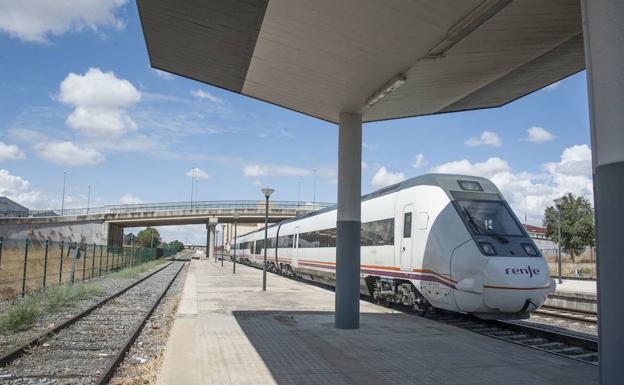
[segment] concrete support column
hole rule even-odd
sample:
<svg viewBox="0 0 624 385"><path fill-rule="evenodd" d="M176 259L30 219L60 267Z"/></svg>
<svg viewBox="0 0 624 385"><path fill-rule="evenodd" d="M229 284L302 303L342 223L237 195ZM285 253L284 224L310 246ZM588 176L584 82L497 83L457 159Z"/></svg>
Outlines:
<svg viewBox="0 0 624 385"><path fill-rule="evenodd" d="M362 135L362 116L358 113L342 113L339 118L338 180L337 218L336 279L335 310L335 327L341 329L359 329L360 248L361 206L361 157Z"/></svg>
<svg viewBox="0 0 624 385"><path fill-rule="evenodd" d="M214 224L210 223L206 225L207 231L207 237L206 246L207 250L206 257L209 258L213 258L214 256L214 248L216 236L215 235L216 224Z"/></svg>
<svg viewBox="0 0 624 385"><path fill-rule="evenodd" d="M624 360L624 329L621 324L624 314L624 302L621 297L624 290L624 252L621 245L622 230L624 225L624 152L624 72L622 65L624 61L624 2L620 0L582 0L583 22L590 116L593 163L597 249L598 287L600 383L604 385L620 384L622 380L622 364Z"/></svg>

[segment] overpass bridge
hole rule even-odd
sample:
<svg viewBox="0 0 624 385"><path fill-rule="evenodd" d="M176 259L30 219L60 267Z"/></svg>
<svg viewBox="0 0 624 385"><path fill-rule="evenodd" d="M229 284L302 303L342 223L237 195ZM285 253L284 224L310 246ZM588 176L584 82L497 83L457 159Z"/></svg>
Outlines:
<svg viewBox="0 0 624 385"><path fill-rule="evenodd" d="M110 205L100 207L57 210L33 210L26 212L9 213L0 219L0 236L6 239L22 239L81 242L114 245L121 245L123 241L123 229L131 227L204 224L207 228L207 244L214 244L209 239L214 239L215 227L218 223L225 225L224 241L228 241L232 236L229 224L240 223L238 234L244 233L249 226L264 223L265 201L246 200L170 202L142 204ZM330 206L330 203L308 203L292 201L271 201L269 205L269 222L277 222Z"/></svg>

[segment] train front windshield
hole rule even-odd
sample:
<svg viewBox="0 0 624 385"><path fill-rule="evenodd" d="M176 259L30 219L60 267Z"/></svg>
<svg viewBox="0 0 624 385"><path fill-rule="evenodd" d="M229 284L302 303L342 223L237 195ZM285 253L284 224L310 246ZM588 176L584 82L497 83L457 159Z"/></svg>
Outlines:
<svg viewBox="0 0 624 385"><path fill-rule="evenodd" d="M523 236L524 233L517 222L513 217L507 206L503 201L464 200L458 200L457 203L459 207L460 213L469 224L471 229L475 235L493 233L503 236Z"/></svg>

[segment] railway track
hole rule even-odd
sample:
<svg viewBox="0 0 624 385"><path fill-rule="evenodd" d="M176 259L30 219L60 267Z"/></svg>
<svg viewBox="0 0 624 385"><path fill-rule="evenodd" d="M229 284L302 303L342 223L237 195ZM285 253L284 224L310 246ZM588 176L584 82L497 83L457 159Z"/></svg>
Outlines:
<svg viewBox="0 0 624 385"><path fill-rule="evenodd" d="M482 320L472 316L453 313L442 312L427 317L430 319L498 339L525 346L534 349L598 366L598 344L596 339L585 337L580 335L547 329L517 321L487 320Z"/></svg>
<svg viewBox="0 0 624 385"><path fill-rule="evenodd" d="M598 344L596 339L581 336L581 335L556 331L515 321L489 320L482 320L470 315L440 311L426 317L426 318L491 337L563 357L594 365L599 365L598 358ZM334 292L333 286L317 281L312 281L302 277L289 277L267 270L272 273L286 278L320 287ZM410 308L394 304L393 308L404 313L416 316ZM548 313L552 316L556 309L560 319L564 309L555 308ZM377 303L370 297L366 297L362 295L361 298L371 303ZM251 264L245 265L260 269L261 267ZM589 316L592 314L584 314Z"/></svg>
<svg viewBox="0 0 624 385"><path fill-rule="evenodd" d="M117 366L140 333L143 327L184 267L184 262L172 262L137 281L19 348L0 358L0 381L4 384L47 384L51 383L84 384L106 384L111 378Z"/></svg>
<svg viewBox="0 0 624 385"><path fill-rule="evenodd" d="M542 305L539 309L534 311L534 313L540 315L544 316L564 319L583 322L593 324L597 324L597 313L589 311L578 310L560 307L548 305Z"/></svg>

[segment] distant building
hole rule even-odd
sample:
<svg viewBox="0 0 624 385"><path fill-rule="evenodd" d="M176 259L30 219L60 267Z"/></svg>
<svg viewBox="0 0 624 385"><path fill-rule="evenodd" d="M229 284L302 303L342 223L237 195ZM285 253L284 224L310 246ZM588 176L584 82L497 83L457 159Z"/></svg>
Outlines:
<svg viewBox="0 0 624 385"><path fill-rule="evenodd" d="M5 217L10 216L27 216L29 212L29 209L5 197L0 197L0 215Z"/></svg>
<svg viewBox="0 0 624 385"><path fill-rule="evenodd" d="M546 228L542 227L535 226L527 224L523 225L531 238L544 239L548 239L546 235Z"/></svg>
<svg viewBox="0 0 624 385"><path fill-rule="evenodd" d="M136 235L132 234L134 233L130 233L124 235L123 243L126 245L134 245L136 241Z"/></svg>
<svg viewBox="0 0 624 385"><path fill-rule="evenodd" d="M543 227L536 226L525 224L523 224L524 228L540 250L544 256L549 256L556 255L557 248L557 244L550 239L550 238L546 236L546 229Z"/></svg>

